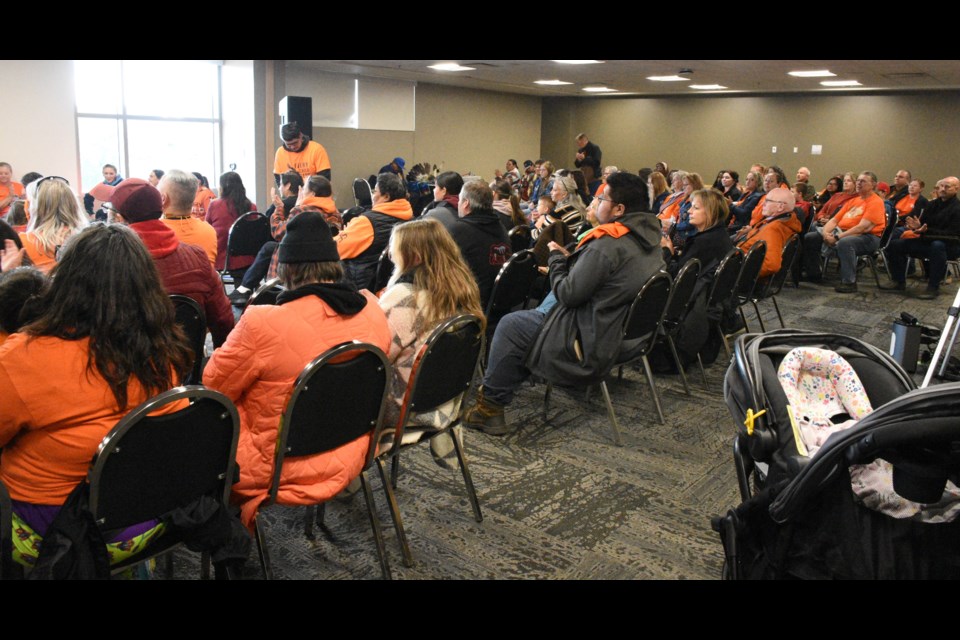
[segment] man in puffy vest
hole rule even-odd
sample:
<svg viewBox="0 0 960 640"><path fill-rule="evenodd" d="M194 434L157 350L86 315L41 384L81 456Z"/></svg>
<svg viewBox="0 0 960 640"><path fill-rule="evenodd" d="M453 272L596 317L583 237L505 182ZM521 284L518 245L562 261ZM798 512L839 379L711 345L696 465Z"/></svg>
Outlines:
<svg viewBox="0 0 960 640"><path fill-rule="evenodd" d="M392 173L381 173L378 177L376 186L373 191L373 208L353 218L335 238L346 275L359 289L371 288L374 282L379 258L388 243L393 228L396 224L412 219L413 215L412 206L406 198L406 188L400 177Z"/></svg>

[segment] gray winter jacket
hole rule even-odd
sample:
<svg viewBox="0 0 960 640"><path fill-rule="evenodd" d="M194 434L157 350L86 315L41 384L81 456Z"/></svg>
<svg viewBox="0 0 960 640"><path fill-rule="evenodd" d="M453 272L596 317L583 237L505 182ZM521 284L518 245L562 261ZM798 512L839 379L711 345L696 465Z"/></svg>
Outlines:
<svg viewBox="0 0 960 640"><path fill-rule="evenodd" d="M598 382L610 370L620 352L623 324L632 302L649 277L665 266L660 248L660 223L654 214L640 212L629 212L617 220L628 227L631 232L619 238L604 236L588 241L567 258L559 252L552 252L549 261L549 275L551 284L558 301L544 321L527 357L526 365L531 372L548 380L576 384ZM574 341L579 341L583 357L578 357L574 348Z"/></svg>

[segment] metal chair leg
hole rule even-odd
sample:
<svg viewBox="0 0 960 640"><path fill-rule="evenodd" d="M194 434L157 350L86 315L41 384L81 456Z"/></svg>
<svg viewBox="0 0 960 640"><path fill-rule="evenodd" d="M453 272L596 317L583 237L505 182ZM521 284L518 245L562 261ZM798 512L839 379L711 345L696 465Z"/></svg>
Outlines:
<svg viewBox="0 0 960 640"><path fill-rule="evenodd" d="M670 349L676 366L680 374L685 391L688 396L692 396L692 395L684 369L684 368L679 358L672 336L668 334L667 337L668 344Z"/></svg>
<svg viewBox="0 0 960 640"><path fill-rule="evenodd" d="M387 556L379 519L377 516L374 498L366 474L366 469L360 475L362 487L367 505L367 509L374 535L374 540L383 577L386 580L392 580L392 576Z"/></svg>
<svg viewBox="0 0 960 640"><path fill-rule="evenodd" d="M543 410L543 420L546 422L548 418L548 414L550 397L552 389L552 383L548 382L546 388L544 399Z"/></svg>
<svg viewBox="0 0 960 640"><path fill-rule="evenodd" d="M744 329L747 333L748 332L750 331L748 323L743 310L743 305L738 306L738 308L740 314L744 324Z"/></svg>
<svg viewBox="0 0 960 640"><path fill-rule="evenodd" d="M404 530L401 517L393 489L390 483L382 461L377 457L376 462L396 532L401 549L404 565L408 567L412 567L414 562Z"/></svg>
<svg viewBox="0 0 960 640"><path fill-rule="evenodd" d="M206 551L201 552L201 580L210 580L210 568L211 562L210 553Z"/></svg>
<svg viewBox="0 0 960 640"><path fill-rule="evenodd" d="M704 368L700 354L697 354L698 365L701 373L703 384L705 391L709 390Z"/></svg>
<svg viewBox="0 0 960 640"><path fill-rule="evenodd" d="M261 518L258 513L255 519L255 539L257 546L258 553L262 569L266 580L273 580L273 574L271 565Z"/></svg>
<svg viewBox="0 0 960 640"><path fill-rule="evenodd" d="M306 507L304 521L306 538L310 540L315 540L315 536L313 531L313 527L316 509L316 505L310 505Z"/></svg>
<svg viewBox="0 0 960 640"><path fill-rule="evenodd" d="M880 287L880 283L879 276L876 264L874 258L871 256L866 256L867 262L870 267L875 279L878 288Z"/></svg>
<svg viewBox="0 0 960 640"><path fill-rule="evenodd" d="M784 321L775 296L770 296L773 303L779 320L782 328L786 328Z"/></svg>
<svg viewBox="0 0 960 640"><path fill-rule="evenodd" d="M758 300L750 300L755 310L757 317L758 322L761 328L761 332L765 333L766 331L765 326L763 322L760 310L758 306Z"/></svg>
<svg viewBox="0 0 960 640"><path fill-rule="evenodd" d="M642 359L646 376L651 390L659 418L661 424L666 424L662 410L660 398L653 376L652 371L647 357L645 354Z"/></svg>
<svg viewBox="0 0 960 640"><path fill-rule="evenodd" d="M478 523L482 522L483 518L470 471L469 470L465 453L459 440L451 428L449 432L454 444L461 470L467 490L468 497L474 512L475 519Z"/></svg>
<svg viewBox="0 0 960 640"><path fill-rule="evenodd" d="M391 465L391 481L392 489L396 491L398 484L399 469L400 463L399 456L399 452L398 450L392 458Z"/></svg>
<svg viewBox="0 0 960 640"><path fill-rule="evenodd" d="M612 404L607 386L605 381L601 381L600 385L605 401L614 434L614 439L616 446L623 447L623 442L619 426Z"/></svg>
<svg viewBox="0 0 960 640"><path fill-rule="evenodd" d="M326 503L322 503L318 506L315 520L316 524L322 527L325 525L325 517Z"/></svg>
<svg viewBox="0 0 960 640"><path fill-rule="evenodd" d="M717 326L717 330L721 338L727 358L729 359L731 355L730 349L725 335L718 322Z"/></svg>

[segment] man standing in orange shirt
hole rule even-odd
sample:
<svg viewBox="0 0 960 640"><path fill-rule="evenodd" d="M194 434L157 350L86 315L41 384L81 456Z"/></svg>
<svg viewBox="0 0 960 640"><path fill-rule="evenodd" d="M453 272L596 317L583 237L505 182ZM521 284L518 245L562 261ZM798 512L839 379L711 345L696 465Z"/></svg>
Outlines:
<svg viewBox="0 0 960 640"><path fill-rule="evenodd" d="M280 184L280 176L288 171L292 171L301 175L305 181L312 175L319 174L331 181L331 165L326 151L323 146L303 135L297 122L292 122L281 126L282 146L278 148L275 156L274 175L278 188Z"/></svg>
<svg viewBox="0 0 960 640"><path fill-rule="evenodd" d="M805 236L803 254L808 279L818 281L822 276L820 264L820 250L822 245L836 250L840 265L841 283L834 288L839 293L856 293L856 270L857 256L871 254L879 248L880 237L883 233L886 222L884 202L874 191L878 183L876 175L869 171L863 171L856 181L858 195L848 201L820 231L812 231Z"/></svg>

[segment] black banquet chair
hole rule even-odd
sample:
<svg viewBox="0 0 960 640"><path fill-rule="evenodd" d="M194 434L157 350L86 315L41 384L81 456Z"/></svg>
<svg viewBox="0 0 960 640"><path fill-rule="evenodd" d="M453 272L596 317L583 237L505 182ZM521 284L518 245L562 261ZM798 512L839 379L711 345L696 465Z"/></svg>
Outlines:
<svg viewBox="0 0 960 640"><path fill-rule="evenodd" d="M734 294L734 289L743 264L744 256L743 252L734 247L722 260L715 273L712 287L708 296L707 305L708 314L718 318L722 317L724 306L728 304ZM698 352L698 362L705 390L707 387L707 381L701 356ZM715 325L729 356L729 349L719 321Z"/></svg>
<svg viewBox="0 0 960 640"><path fill-rule="evenodd" d="M642 361L660 422L665 424L659 396L647 356L654 346L665 313L672 284L671 276L664 271L658 271L647 280L632 302L622 328L622 343L620 357L609 368L619 367L618 377L622 377L622 367L638 360ZM623 446L621 432L611 401L606 381L601 377L600 387L603 394L614 435L614 440L617 446ZM547 385L544 400L543 416L546 421L553 383L563 384L563 380L550 380ZM582 346L577 342L572 346L577 354L582 353Z"/></svg>
<svg viewBox="0 0 960 640"><path fill-rule="evenodd" d="M372 284L373 288L371 291L375 294L385 289L394 270L395 266L391 259L388 246L382 252L378 260L375 276Z"/></svg>
<svg viewBox="0 0 960 640"><path fill-rule="evenodd" d="M511 251L515 254L523 250L529 249L531 244L531 239L530 228L526 226L516 226L509 230L508 235L511 245Z"/></svg>
<svg viewBox="0 0 960 640"><path fill-rule="evenodd" d="M433 331L416 356L393 438L394 445L376 457L376 461L406 566L413 566L413 561L395 494L400 466L400 455L404 449L429 441L426 437L407 445L401 445L404 429L416 425L417 416L434 410L451 402L457 403L450 422L429 434L433 436L461 424L464 399L471 385L474 372L483 349L484 335L480 318L469 314L460 314L444 321ZM464 451L456 434L450 433L476 522L482 522L482 514ZM384 464L392 459L391 472L389 479Z"/></svg>
<svg viewBox="0 0 960 640"><path fill-rule="evenodd" d="M362 178L355 178L352 184L355 201L355 205L359 207L372 207L372 190L369 182Z"/></svg>
<svg viewBox="0 0 960 640"><path fill-rule="evenodd" d="M487 334L491 335L498 320L515 308L525 304L528 300L531 288L538 275L537 262L535 255L531 250L523 250L513 254L503 266L495 279L494 284L485 312L488 321Z"/></svg>
<svg viewBox="0 0 960 640"><path fill-rule="evenodd" d="M197 302L188 296L174 294L169 296L174 304L176 323L180 325L187 337L194 355L194 360L192 368L183 383L188 385L201 383L205 341L207 332L205 315L203 310Z"/></svg>
<svg viewBox="0 0 960 640"><path fill-rule="evenodd" d="M162 516L178 509L194 506L227 510L231 487L237 471L235 458L239 434L239 416L234 404L223 394L200 385L173 388L141 404L119 421L101 442L91 464L88 479L90 487L89 506L96 523L105 534ZM111 567L111 573L115 574L130 566L167 552L186 538L172 526L139 554ZM181 402L189 403L178 411L161 415L151 415L167 405ZM249 550L249 540L244 532L243 538ZM237 518L236 527L243 528ZM208 565L203 562L204 574Z"/></svg>
<svg viewBox="0 0 960 640"><path fill-rule="evenodd" d="M657 343L666 343L680 375L687 395L692 395L683 365L680 360L676 347L674 338L679 334L682 322L685 318L694 293L702 265L698 259L690 259L679 270L673 282L660 330Z"/></svg>
<svg viewBox="0 0 960 640"><path fill-rule="evenodd" d="M777 273L772 276L761 286L759 291L755 291L751 299L762 332L766 332L759 306L760 302L767 299L771 300L782 328L786 327L775 296L780 293L788 277L793 271L793 266L796 261L800 245L800 235L794 235L788 240L781 253L781 266Z"/></svg>
<svg viewBox="0 0 960 640"><path fill-rule="evenodd" d="M274 472L269 489L269 497L260 508L277 503L283 466L286 459L314 455L330 451L368 434L369 438L368 451L360 477L383 578L390 579L391 575L375 505L367 474L376 452L375 439L379 433L388 394L391 368L385 354L374 345L354 341L341 344L329 349L308 364L295 382L281 418L281 427L275 454ZM256 539L261 565L267 580L273 576L262 518L258 512L255 522ZM326 503L320 503L318 512L316 505L308 505L305 515L305 536L312 540L314 517L322 526Z"/></svg>
<svg viewBox="0 0 960 640"><path fill-rule="evenodd" d="M268 217L262 213L251 211L239 216L231 226L228 233L227 246L223 270L220 273L222 282L235 284L230 273L230 261L231 257L247 256L256 257L262 247L265 243L273 240Z"/></svg>
<svg viewBox="0 0 960 640"><path fill-rule="evenodd" d="M270 305L275 305L279 294L284 290L281 284L279 278L273 278L263 283L250 297L244 307L244 312L249 306Z"/></svg>

